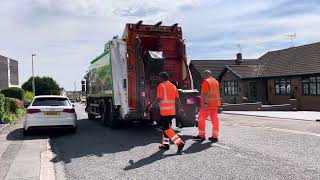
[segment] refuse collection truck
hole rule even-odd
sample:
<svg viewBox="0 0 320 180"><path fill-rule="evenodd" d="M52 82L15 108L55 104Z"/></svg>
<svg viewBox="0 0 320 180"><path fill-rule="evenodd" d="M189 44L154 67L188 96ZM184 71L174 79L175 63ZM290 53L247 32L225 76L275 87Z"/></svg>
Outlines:
<svg viewBox="0 0 320 180"><path fill-rule="evenodd" d="M83 89L86 96L86 110L89 119L94 119L99 116L102 124L113 128L118 126L123 121L140 121L159 122L160 118L159 109L155 108L150 112L146 112L147 106L151 104L156 97L157 91L157 87L160 82L158 75L160 72L165 71L169 73L171 82L176 85L179 91L182 107L185 113L176 117L176 124L180 127L187 127L194 126L196 114L195 98L198 94L198 91L193 89L192 77L187 62L184 40L182 34L182 29L176 24L169 26L162 26L160 21L154 25L145 25L140 21L137 23L132 23L126 24L122 38L116 37L105 44L103 53L91 61L90 67L82 82Z"/></svg>

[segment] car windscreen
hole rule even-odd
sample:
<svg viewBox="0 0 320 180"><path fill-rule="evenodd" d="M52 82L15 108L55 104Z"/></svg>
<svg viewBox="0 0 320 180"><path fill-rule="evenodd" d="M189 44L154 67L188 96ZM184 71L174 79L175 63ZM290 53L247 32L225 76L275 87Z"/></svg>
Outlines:
<svg viewBox="0 0 320 180"><path fill-rule="evenodd" d="M42 98L36 98L32 104L32 106L70 106L70 104L67 98L63 98L49 97L44 97Z"/></svg>

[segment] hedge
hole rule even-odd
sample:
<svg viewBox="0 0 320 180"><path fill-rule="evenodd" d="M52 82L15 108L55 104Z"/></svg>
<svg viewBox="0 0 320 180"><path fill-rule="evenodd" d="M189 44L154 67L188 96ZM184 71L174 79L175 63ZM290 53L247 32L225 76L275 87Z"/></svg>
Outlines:
<svg viewBox="0 0 320 180"><path fill-rule="evenodd" d="M7 97L5 99L5 106L6 112L15 113L17 113L18 109L20 108L18 103L16 99Z"/></svg>
<svg viewBox="0 0 320 180"><path fill-rule="evenodd" d="M23 89L16 87L12 87L5 89L1 90L1 93L5 95L7 97L15 98L21 100L25 99L24 98L25 92Z"/></svg>
<svg viewBox="0 0 320 180"><path fill-rule="evenodd" d="M5 109L6 111L5 106L5 96L4 95L0 93L0 122L2 120L5 113Z"/></svg>

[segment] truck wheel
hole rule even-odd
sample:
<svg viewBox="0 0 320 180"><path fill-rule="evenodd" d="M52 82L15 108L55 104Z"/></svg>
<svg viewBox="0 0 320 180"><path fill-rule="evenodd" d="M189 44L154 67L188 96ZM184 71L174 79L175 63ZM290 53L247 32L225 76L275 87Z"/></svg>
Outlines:
<svg viewBox="0 0 320 180"><path fill-rule="evenodd" d="M116 113L113 108L113 103L111 99L108 99L106 103L106 118L110 127L113 129L114 129L118 128L120 124L119 121L118 117L114 115L116 114Z"/></svg>
<svg viewBox="0 0 320 180"><path fill-rule="evenodd" d="M90 113L88 113L88 119L90 120L94 120L95 119L95 115Z"/></svg>
<svg viewBox="0 0 320 180"><path fill-rule="evenodd" d="M107 119L106 120L107 116L107 109L106 104L104 101L100 103L100 112L101 122L104 126L108 126Z"/></svg>

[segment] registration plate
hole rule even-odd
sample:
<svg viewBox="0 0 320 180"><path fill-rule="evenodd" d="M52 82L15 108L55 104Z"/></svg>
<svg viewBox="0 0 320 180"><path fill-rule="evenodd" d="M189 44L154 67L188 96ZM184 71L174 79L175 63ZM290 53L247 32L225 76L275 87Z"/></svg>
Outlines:
<svg viewBox="0 0 320 180"><path fill-rule="evenodd" d="M44 116L59 116L60 114L60 112L44 112Z"/></svg>

